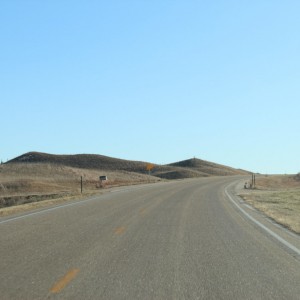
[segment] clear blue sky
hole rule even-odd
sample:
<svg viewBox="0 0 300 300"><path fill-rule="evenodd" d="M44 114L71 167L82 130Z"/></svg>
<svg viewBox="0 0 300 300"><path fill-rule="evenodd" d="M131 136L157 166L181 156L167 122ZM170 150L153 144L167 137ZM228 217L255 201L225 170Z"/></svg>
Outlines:
<svg viewBox="0 0 300 300"><path fill-rule="evenodd" d="M263 173L297 173L300 169L300 1L264 0L234 1L121 0L117 1L65 0L0 0L0 120L1 132L0 159L5 161L29 151L38 151L57 154L92 153L127 159L140 160L163 164L195 157L235 167Z"/></svg>

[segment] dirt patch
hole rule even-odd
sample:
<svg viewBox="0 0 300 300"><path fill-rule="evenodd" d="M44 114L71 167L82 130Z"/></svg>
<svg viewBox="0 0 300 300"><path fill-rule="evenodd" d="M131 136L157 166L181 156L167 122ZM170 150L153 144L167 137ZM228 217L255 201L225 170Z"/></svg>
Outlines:
<svg viewBox="0 0 300 300"><path fill-rule="evenodd" d="M261 211L280 224L299 234L300 232L300 183L296 175L294 176L270 176L257 178L256 190L245 190L240 196L247 202L257 209Z"/></svg>

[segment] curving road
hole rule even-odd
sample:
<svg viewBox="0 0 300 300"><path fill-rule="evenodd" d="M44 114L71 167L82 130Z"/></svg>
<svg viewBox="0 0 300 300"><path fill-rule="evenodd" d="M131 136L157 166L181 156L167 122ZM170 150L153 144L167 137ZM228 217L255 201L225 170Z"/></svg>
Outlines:
<svg viewBox="0 0 300 300"><path fill-rule="evenodd" d="M225 187L239 178L221 177L191 180L187 180L126 188L115 190L93 198L17 217L0 218L0 299L232 299L300 299L300 260L298 255L287 249L249 219L234 205L225 192Z"/></svg>

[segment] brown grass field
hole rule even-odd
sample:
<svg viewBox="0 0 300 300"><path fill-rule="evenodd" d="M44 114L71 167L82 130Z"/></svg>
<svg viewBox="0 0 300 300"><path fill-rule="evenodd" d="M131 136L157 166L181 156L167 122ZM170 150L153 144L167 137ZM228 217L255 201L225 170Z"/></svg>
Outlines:
<svg viewBox="0 0 300 300"><path fill-rule="evenodd" d="M11 206L32 203L24 207L39 206L36 204L43 200L44 205L53 203L57 201L67 200L81 197L81 175L83 178L83 196L99 193L108 188L118 186L139 184L159 181L161 179L148 175L125 171L113 171L101 170L83 169L59 165L43 163L15 163L0 165L0 217L13 209L6 209ZM105 175L109 178L102 186L99 179L100 175Z"/></svg>
<svg viewBox="0 0 300 300"><path fill-rule="evenodd" d="M282 175L262 177L257 178L255 190L245 190L240 196L247 202L270 217L278 223L299 234L300 234L300 175Z"/></svg>

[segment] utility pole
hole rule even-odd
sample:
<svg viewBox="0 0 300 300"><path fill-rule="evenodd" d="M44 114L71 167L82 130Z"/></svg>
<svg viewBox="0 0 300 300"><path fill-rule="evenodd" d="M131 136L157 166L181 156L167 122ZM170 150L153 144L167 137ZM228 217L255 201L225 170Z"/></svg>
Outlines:
<svg viewBox="0 0 300 300"><path fill-rule="evenodd" d="M83 191L83 177L81 175L81 195Z"/></svg>

